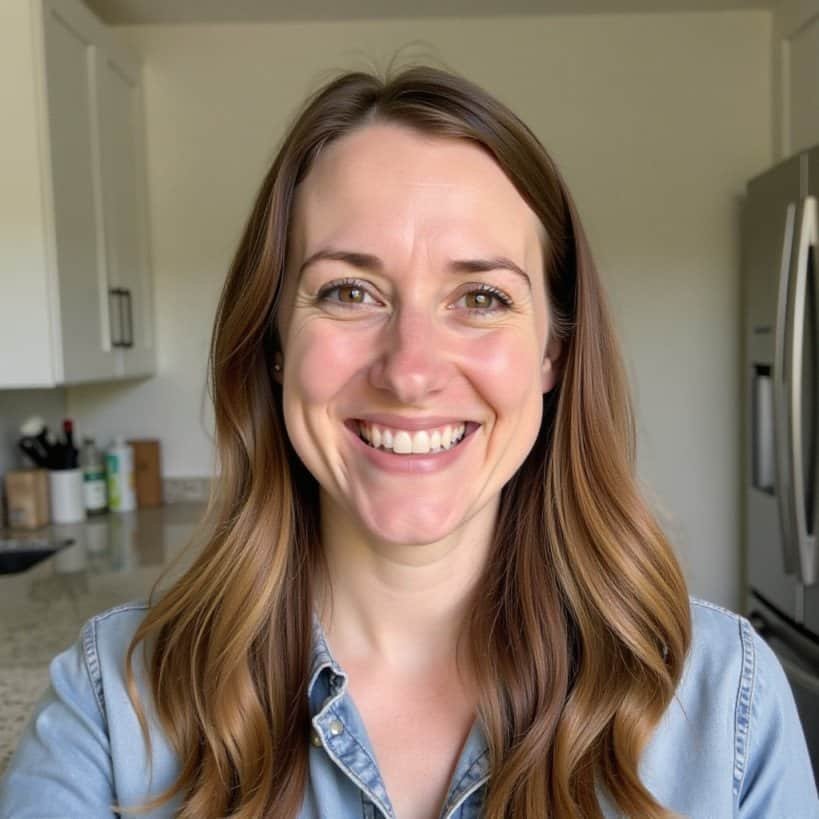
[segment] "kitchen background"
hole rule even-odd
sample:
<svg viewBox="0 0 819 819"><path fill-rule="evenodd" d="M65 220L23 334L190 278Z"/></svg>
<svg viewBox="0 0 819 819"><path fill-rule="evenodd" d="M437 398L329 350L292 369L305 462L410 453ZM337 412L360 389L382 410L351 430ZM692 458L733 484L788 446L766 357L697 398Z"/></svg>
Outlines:
<svg viewBox="0 0 819 819"><path fill-rule="evenodd" d="M49 222L47 197L28 201L0 189L0 473L21 464L15 446L21 420L38 413L56 430L64 416L74 418L78 438L91 433L103 447L116 435L161 440L163 476L173 491L201 498L213 469L212 422L204 387L209 334L221 283L256 189L289 120L304 96L339 69L385 65L397 50L460 70L508 103L532 127L560 166L577 200L620 327L636 402L640 478L676 545L694 593L730 607L742 608L741 509L739 214L745 182L781 158L819 141L819 2L748 0L635 0L393 4L388 13L378 3L270 4L248 0L226 4L137 0L87 0L111 37L135 55L145 167L144 281L138 318L152 374L133 378L109 376L94 383L60 383L60 365L50 361L58 383L49 388L21 389L21 364L54 325L27 324L23 281L51 281L35 299L55 310L47 240L24 223L27 205L38 230ZM8 0L0 11L0 52L18 63L0 79L5 98L22 111L43 110L22 31L32 25L27 15L41 0ZM0 164L0 177L19 180L32 169L32 190L44 186L42 135L14 130Z"/></svg>
<svg viewBox="0 0 819 819"><path fill-rule="evenodd" d="M209 338L220 287L258 185L293 114L305 96L340 69L385 67L396 52L459 70L504 100L532 127L560 166L575 196L614 309L632 382L638 425L638 471L647 494L678 550L693 593L735 609L746 610L743 555L742 318L740 303L740 213L746 182L781 159L819 142L819 0L420 0L386 5L375 0L315 0L275 4L260 0L85 0L4 0L0 5L0 91L4 112L0 173L0 475L23 464L16 446L21 422L37 414L56 432L66 416L75 422L75 441L92 434L102 449L115 437L159 439L166 506L98 517L72 530L77 542L25 572L0 576L0 771L45 684L49 657L74 640L85 617L117 603L142 596L195 530L216 464L205 380ZM48 526L47 537L66 531Z"/></svg>

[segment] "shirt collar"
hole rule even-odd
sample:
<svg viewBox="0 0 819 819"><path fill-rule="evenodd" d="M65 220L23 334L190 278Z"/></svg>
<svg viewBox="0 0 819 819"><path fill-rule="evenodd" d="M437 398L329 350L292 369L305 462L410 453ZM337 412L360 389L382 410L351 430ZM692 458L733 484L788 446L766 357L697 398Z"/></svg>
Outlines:
<svg viewBox="0 0 819 819"><path fill-rule="evenodd" d="M307 693L311 720L324 711L329 702L338 700L346 691L347 675L332 655L322 625L314 609L312 623L312 646L311 669ZM480 723L476 720L472 727L459 761L457 771L461 788L473 787L477 782L488 778L489 767L487 742Z"/></svg>
<svg viewBox="0 0 819 819"><path fill-rule="evenodd" d="M312 704L317 698L320 703L331 692L338 692L346 687L347 676L335 659L331 654L322 625L317 614L314 609L312 621L312 645L311 668L307 693L308 698ZM317 688L321 689L321 696L316 698L313 693Z"/></svg>

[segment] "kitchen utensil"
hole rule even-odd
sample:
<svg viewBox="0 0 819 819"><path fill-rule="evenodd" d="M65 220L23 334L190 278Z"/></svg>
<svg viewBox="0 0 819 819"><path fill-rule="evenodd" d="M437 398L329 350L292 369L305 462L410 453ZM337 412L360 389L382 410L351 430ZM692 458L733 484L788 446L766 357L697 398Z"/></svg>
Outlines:
<svg viewBox="0 0 819 819"><path fill-rule="evenodd" d="M36 438L28 436L24 436L18 440L18 448L39 467L45 468L49 468L49 455L42 447L40 443Z"/></svg>
<svg viewBox="0 0 819 819"><path fill-rule="evenodd" d="M20 432L24 439L32 439L41 459L38 465L52 469L60 467L59 456L55 450L56 440L51 436L45 423L40 416L32 416L21 425ZM34 450L30 447L26 454L35 459L31 454Z"/></svg>

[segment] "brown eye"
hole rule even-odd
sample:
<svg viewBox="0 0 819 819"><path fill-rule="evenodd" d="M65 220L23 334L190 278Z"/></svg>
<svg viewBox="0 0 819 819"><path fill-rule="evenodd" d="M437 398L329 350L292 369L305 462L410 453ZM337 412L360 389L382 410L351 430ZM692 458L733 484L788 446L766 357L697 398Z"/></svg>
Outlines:
<svg viewBox="0 0 819 819"><path fill-rule="evenodd" d="M466 307L473 309L487 309L491 307L493 301L496 297L490 293L482 291L474 291L465 295Z"/></svg>
<svg viewBox="0 0 819 819"><path fill-rule="evenodd" d="M368 289L356 281L340 281L329 283L317 295L318 301L347 307L366 306L372 306L379 303Z"/></svg>
<svg viewBox="0 0 819 819"><path fill-rule="evenodd" d="M365 293L360 287L349 285L345 286L341 286L337 289L338 295L338 300L344 303L355 304L359 304L363 302L365 297Z"/></svg>
<svg viewBox="0 0 819 819"><path fill-rule="evenodd" d="M459 299L459 303L468 311L475 315L493 315L511 308L513 301L503 292L487 286L481 286L467 292Z"/></svg>

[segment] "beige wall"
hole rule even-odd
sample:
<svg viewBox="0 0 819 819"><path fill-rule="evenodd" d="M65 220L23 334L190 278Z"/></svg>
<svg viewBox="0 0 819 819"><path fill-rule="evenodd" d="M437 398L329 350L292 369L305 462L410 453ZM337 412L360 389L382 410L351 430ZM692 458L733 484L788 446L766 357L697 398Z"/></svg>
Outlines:
<svg viewBox="0 0 819 819"><path fill-rule="evenodd" d="M639 414L639 470L679 549L695 594L739 606L738 202L745 180L771 163L770 14L766 12L550 17L303 24L143 26L123 29L145 60L150 199L153 238L160 375L153 380L127 385L68 389L69 408L83 427L99 434L156 435L163 439L165 473L170 476L204 475L211 470L210 414L201 417L206 351L219 288L252 197L286 123L300 100L335 69L385 63L397 48L417 38L428 43L427 51L497 94L527 121L556 159L576 197L619 321Z"/></svg>

